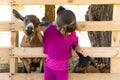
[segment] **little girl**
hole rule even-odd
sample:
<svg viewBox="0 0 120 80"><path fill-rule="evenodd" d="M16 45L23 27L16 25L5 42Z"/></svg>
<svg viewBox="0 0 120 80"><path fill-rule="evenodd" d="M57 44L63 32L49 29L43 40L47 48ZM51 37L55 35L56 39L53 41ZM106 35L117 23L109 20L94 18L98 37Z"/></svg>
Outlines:
<svg viewBox="0 0 120 80"><path fill-rule="evenodd" d="M46 64L44 75L44 80L68 80L68 61L72 56L72 48L76 51L80 53L85 56L87 56L86 52L82 50L78 43L78 37L76 35L75 31L77 26L76 19L76 18L73 12L69 10L67 10L61 6L60 6L57 11L57 14L56 23L54 26L53 24L51 25L45 30L43 39L42 41L42 37L40 33L39 34L39 30L38 33L39 39L43 42L44 48L44 53L48 55L48 57L47 57L45 62Z"/></svg>

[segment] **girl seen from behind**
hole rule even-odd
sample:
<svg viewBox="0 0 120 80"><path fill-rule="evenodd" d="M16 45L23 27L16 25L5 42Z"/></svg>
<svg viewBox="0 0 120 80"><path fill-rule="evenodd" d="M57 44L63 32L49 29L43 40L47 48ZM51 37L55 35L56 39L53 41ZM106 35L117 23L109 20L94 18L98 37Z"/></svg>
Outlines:
<svg viewBox="0 0 120 80"><path fill-rule="evenodd" d="M49 25L49 26L44 32L44 34L43 39L41 34L38 30L38 35L41 42L42 40L44 47L44 53L48 55L45 62L46 65L44 75L44 80L68 80L68 61L72 56L72 48L77 52L78 52L85 56L86 57L87 55L85 51L84 52L80 46L79 47L78 41L78 37L76 36L76 32L75 32L77 25L76 18L74 14L71 10L68 10L61 6L57 9L57 13L56 24Z"/></svg>

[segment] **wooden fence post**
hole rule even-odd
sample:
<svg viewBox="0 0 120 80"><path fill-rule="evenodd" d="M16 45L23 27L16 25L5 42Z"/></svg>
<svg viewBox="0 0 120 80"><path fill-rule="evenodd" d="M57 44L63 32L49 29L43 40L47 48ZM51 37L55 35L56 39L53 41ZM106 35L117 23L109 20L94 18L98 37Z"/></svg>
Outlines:
<svg viewBox="0 0 120 80"><path fill-rule="evenodd" d="M14 57L11 57L10 60L10 73L14 73L18 72L18 59ZM11 31L11 45L14 49L14 47L18 47L18 31ZM13 16L12 11L13 8L17 10L18 10L18 5L12 4L11 5L11 9L12 7L11 12L11 22L18 22L17 21L17 19ZM15 23L13 23L13 24L14 24Z"/></svg>
<svg viewBox="0 0 120 80"><path fill-rule="evenodd" d="M111 73L120 73L120 58L116 58L114 57L112 58L111 56ZM120 35L120 31L115 31L117 32L112 32L112 46L120 46L120 37L119 39ZM120 5L114 5L113 12L113 21L120 21Z"/></svg>

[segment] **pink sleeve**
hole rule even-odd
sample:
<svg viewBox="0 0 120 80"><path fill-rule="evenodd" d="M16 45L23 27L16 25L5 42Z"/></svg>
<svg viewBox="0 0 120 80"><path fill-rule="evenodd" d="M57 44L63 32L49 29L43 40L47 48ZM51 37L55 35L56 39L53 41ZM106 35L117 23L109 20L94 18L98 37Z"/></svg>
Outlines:
<svg viewBox="0 0 120 80"><path fill-rule="evenodd" d="M77 38L76 33L74 33L73 36L73 41L72 48L74 49L79 45L78 42L78 36Z"/></svg>

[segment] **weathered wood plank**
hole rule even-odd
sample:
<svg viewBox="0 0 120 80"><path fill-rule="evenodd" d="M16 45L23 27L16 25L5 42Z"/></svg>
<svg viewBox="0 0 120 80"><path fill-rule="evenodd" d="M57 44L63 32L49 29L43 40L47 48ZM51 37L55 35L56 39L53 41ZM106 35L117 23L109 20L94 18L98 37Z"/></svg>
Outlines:
<svg viewBox="0 0 120 80"><path fill-rule="evenodd" d="M120 70L120 59L118 58L111 58L111 71L110 69L111 73L120 73L119 68ZM114 32L116 31L112 32L112 46L120 46L120 37L119 39L120 35L120 31L118 31ZM114 5L113 14L113 21L120 21L120 5Z"/></svg>
<svg viewBox="0 0 120 80"><path fill-rule="evenodd" d="M82 5L89 4L120 4L120 0L83 0L85 1L81 0L33 0L35 1L27 0L0 0L0 4L4 5L13 4L26 4L31 5L29 4L36 5L44 4L42 5L47 4L61 4L59 5L64 4L84 4Z"/></svg>
<svg viewBox="0 0 120 80"><path fill-rule="evenodd" d="M120 57L120 48L118 47L90 47L86 48L82 48L85 49L87 51L88 55L90 55L92 57ZM25 48L21 47L23 48L16 48L18 47L12 49L13 58L14 57L45 57L48 55L43 54L43 48L42 47L40 48L41 47L37 48L31 48L27 47L29 48ZM74 52L73 55L73 56L77 56Z"/></svg>
<svg viewBox="0 0 120 80"><path fill-rule="evenodd" d="M12 75L12 80L44 80L44 78L43 74L33 73L27 74L21 73L23 74L16 74Z"/></svg>
<svg viewBox="0 0 120 80"><path fill-rule="evenodd" d="M69 80L119 80L120 78L120 74L118 73L113 73L115 74L109 73L111 74L107 73L101 73L103 74L97 73L93 73L89 74L91 73L87 74L88 73L84 74L74 73L70 73L69 76ZM43 78L44 74L15 74L12 76L12 80L44 80L44 76Z"/></svg>
<svg viewBox="0 0 120 80"><path fill-rule="evenodd" d="M85 1L81 0L33 0L35 1L27 0L12 0L12 4L33 4L31 5L35 4L39 5L40 4L61 4L59 5L64 4L120 4L120 0L83 0Z"/></svg>
<svg viewBox="0 0 120 80"><path fill-rule="evenodd" d="M22 47L23 48L19 48L15 47L17 48L12 49L13 56L16 57L46 57L45 53L44 55L43 52L43 48L42 47L40 48L36 48L38 47L34 48L28 48L30 47L26 48Z"/></svg>
<svg viewBox="0 0 120 80"><path fill-rule="evenodd" d="M11 53L11 48L0 48L0 57L9 57Z"/></svg>
<svg viewBox="0 0 120 80"><path fill-rule="evenodd" d="M10 73L15 73L16 71L16 66L17 68L16 64L16 61L15 57L11 57L10 60Z"/></svg>
<svg viewBox="0 0 120 80"><path fill-rule="evenodd" d="M87 22L78 22L78 25L77 30L84 31L120 31L120 27L118 26L120 26L120 22L118 21L89 21ZM19 22L11 25L13 26L9 29L12 31L18 31L23 30L24 24L21 22ZM1 26L0 25L0 27L1 27Z"/></svg>
<svg viewBox="0 0 120 80"><path fill-rule="evenodd" d="M86 50L89 56L94 57L120 57L119 47L90 47L86 48L82 48Z"/></svg>
<svg viewBox="0 0 120 80"><path fill-rule="evenodd" d="M11 0L0 0L0 5L7 5L11 4Z"/></svg>
<svg viewBox="0 0 120 80"><path fill-rule="evenodd" d="M14 47L18 47L19 45L19 35L18 31L11 31L11 46ZM18 58L10 58L10 72L13 73L18 72ZM18 22L18 19L14 17L13 13L11 11L11 21L16 22ZM11 5L11 8L14 9L18 10L19 9L19 5Z"/></svg>
<svg viewBox="0 0 120 80"><path fill-rule="evenodd" d="M120 73L120 69L119 71L120 67L120 58L111 58L111 67L110 65L111 71L110 69L111 73Z"/></svg>
<svg viewBox="0 0 120 80"><path fill-rule="evenodd" d="M24 23L22 22L17 22L11 25L13 26L9 28L11 29L9 30L14 31L22 31L24 28Z"/></svg>
<svg viewBox="0 0 120 80"><path fill-rule="evenodd" d="M117 25L120 25L120 23L116 21L89 21L87 22L78 22L78 26L77 30L84 31L120 31L120 27Z"/></svg>
<svg viewBox="0 0 120 80"><path fill-rule="evenodd" d="M14 24L8 21L0 21L0 31L10 31L10 27L13 27L10 25Z"/></svg>
<svg viewBox="0 0 120 80"><path fill-rule="evenodd" d="M9 73L0 73L0 80L11 80L10 74L11 75L10 73Z"/></svg>
<svg viewBox="0 0 120 80"><path fill-rule="evenodd" d="M77 30L84 31L120 31L120 27L118 26L120 26L120 22L118 21L89 21L87 22L78 22L78 25ZM24 27L24 26L23 22L18 22L14 23L10 22L0 22L0 31L22 31Z"/></svg>
<svg viewBox="0 0 120 80"><path fill-rule="evenodd" d="M112 44L110 45L115 46L120 46L120 31L113 31L112 34ZM113 21L120 21L120 5L114 5L113 14Z"/></svg>
<svg viewBox="0 0 120 80"><path fill-rule="evenodd" d="M27 47L22 47L18 48L20 47L16 47L14 48L0 48L0 55L1 53L0 57L7 57L5 56L9 57L7 56L20 57L45 57L48 55L43 54L43 48L41 47L33 47L35 48ZM87 52L89 56L90 55L92 57L117 57L115 58L120 57L120 47L84 47L83 50L84 48ZM77 56L74 52L73 55L73 56Z"/></svg>
<svg viewBox="0 0 120 80"><path fill-rule="evenodd" d="M118 73L114 74L108 73L100 73L102 74L98 73L94 73L88 74L90 73L86 74L88 73L84 74L77 74L73 73L71 74L70 75L69 80L119 80L120 78L120 74Z"/></svg>

